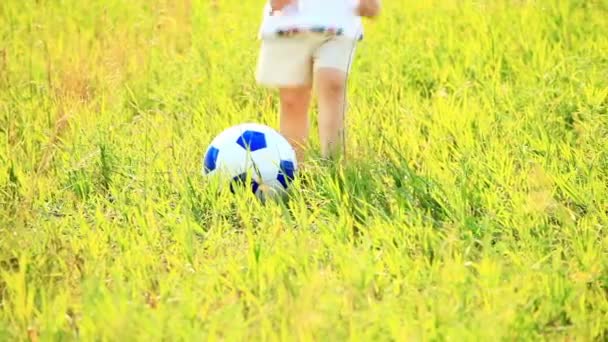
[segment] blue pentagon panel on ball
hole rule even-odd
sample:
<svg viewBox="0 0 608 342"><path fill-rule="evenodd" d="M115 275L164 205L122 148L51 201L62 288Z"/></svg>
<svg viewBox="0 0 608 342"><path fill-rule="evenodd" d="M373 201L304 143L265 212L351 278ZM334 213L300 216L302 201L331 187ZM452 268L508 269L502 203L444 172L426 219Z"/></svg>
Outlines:
<svg viewBox="0 0 608 342"><path fill-rule="evenodd" d="M236 191L234 187L235 185L240 186L242 186L246 184L247 180L247 173L242 173L242 174L235 176L230 183L230 189L233 195ZM255 194L259 188L259 184L253 179L251 179L251 191Z"/></svg>
<svg viewBox="0 0 608 342"><path fill-rule="evenodd" d="M295 167L293 162L288 160L282 160L280 163L280 170L277 179L282 185L285 188L289 187L288 186L288 182L292 181L294 178Z"/></svg>
<svg viewBox="0 0 608 342"><path fill-rule="evenodd" d="M204 159L204 166L205 172L206 174L211 172L215 170L219 152L219 149L215 148L216 147L211 146L207 152Z"/></svg>
<svg viewBox="0 0 608 342"><path fill-rule="evenodd" d="M267 147L265 136L263 133L255 131L247 130L238 138L237 143L239 145L244 149L249 150L253 152Z"/></svg>

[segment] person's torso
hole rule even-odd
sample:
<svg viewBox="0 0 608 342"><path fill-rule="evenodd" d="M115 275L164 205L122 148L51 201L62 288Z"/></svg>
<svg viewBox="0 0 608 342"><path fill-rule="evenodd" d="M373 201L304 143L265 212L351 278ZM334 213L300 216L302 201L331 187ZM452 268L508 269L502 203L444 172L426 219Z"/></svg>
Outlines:
<svg viewBox="0 0 608 342"><path fill-rule="evenodd" d="M336 16L340 17L349 16L354 16L354 11L358 1L350 0L299 0L297 4L299 12L303 15L326 17L330 18Z"/></svg>
<svg viewBox="0 0 608 342"><path fill-rule="evenodd" d="M355 12L359 0L298 0L283 10L281 16L272 16L270 4L266 5L264 11L264 20L260 32L262 36L266 35L270 35L279 31L294 28L307 29L313 27L326 27L339 30L345 35L356 38L362 34L361 19Z"/></svg>

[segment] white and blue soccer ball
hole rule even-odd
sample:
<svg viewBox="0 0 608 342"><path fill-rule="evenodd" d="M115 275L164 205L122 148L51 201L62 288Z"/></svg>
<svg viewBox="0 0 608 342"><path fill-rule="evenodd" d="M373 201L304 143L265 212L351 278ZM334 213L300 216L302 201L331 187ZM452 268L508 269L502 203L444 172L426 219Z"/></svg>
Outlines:
<svg viewBox="0 0 608 342"><path fill-rule="evenodd" d="M244 187L252 192L259 198L263 199L283 194L289 189L297 170L297 162L294 149L284 137L274 129L264 125L252 123L245 123L226 129L213 139L204 155L202 171L205 177L219 181L220 186L229 186L232 192L236 193L238 189Z"/></svg>

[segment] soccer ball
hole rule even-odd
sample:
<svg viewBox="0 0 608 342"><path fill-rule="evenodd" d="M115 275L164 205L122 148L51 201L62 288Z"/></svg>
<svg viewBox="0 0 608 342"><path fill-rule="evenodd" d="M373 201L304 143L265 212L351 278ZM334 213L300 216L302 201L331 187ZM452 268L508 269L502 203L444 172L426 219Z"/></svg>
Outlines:
<svg viewBox="0 0 608 342"><path fill-rule="evenodd" d="M253 192L260 200L286 193L294 178L297 167L295 151L286 139L279 133L268 126L252 123L246 123L226 129L213 139L205 153L203 161L203 175L208 178L218 180L220 186L229 186L232 193L236 193L238 189L244 188Z"/></svg>

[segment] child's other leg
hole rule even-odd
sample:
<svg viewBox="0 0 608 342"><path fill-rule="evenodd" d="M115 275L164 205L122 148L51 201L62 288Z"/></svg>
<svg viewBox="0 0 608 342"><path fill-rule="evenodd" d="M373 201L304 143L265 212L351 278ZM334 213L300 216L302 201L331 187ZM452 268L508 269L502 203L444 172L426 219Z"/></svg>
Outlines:
<svg viewBox="0 0 608 342"><path fill-rule="evenodd" d="M280 88L280 132L292 145L295 150L297 159L300 163L303 159L304 150L309 134L309 121L308 114L311 97L311 85L295 87Z"/></svg>
<svg viewBox="0 0 608 342"><path fill-rule="evenodd" d="M345 72L337 69L329 68L318 68L315 75L316 81L316 88L318 100L319 113L318 117L319 131L319 136L321 147L321 153L324 158L332 158L337 156L343 149L344 131L344 123L347 103L346 98L346 84L347 76Z"/></svg>
<svg viewBox="0 0 608 342"><path fill-rule="evenodd" d="M315 86L318 98L319 114L318 118L319 128L319 134L322 155L326 158L333 158L344 152L344 122L346 117L347 105L346 93L347 89L347 80L355 47L355 42L349 39L339 37L330 40L321 45L315 54Z"/></svg>

